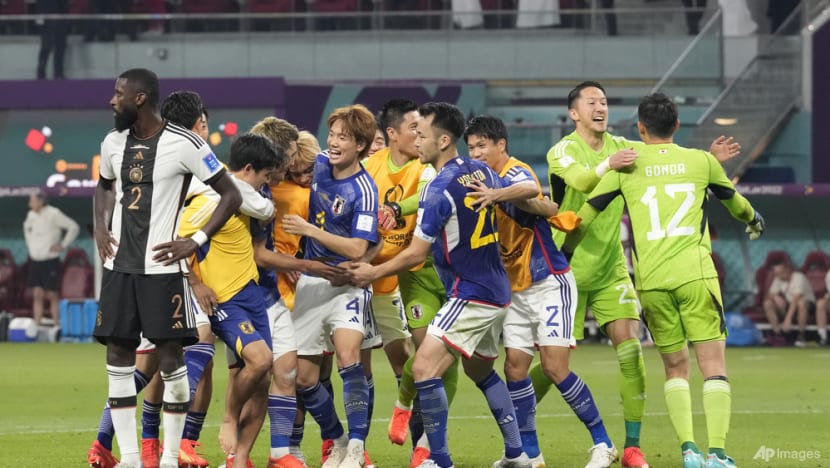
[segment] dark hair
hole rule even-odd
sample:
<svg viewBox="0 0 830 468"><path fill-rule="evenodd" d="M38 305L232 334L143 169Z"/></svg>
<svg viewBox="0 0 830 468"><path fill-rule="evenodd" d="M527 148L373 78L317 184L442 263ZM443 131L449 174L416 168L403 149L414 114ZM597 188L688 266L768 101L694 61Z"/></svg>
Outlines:
<svg viewBox="0 0 830 468"><path fill-rule="evenodd" d="M570 91L567 98L567 103L568 109L573 108L574 103L580 96L581 92L583 89L592 87L601 90L604 95L606 94L605 90L601 84L595 81L584 81L579 84Z"/></svg>
<svg viewBox="0 0 830 468"><path fill-rule="evenodd" d="M483 115L471 118L465 129L463 137L466 143L469 136L474 135L483 137L491 140L496 143L503 138L507 143L507 131L506 127L501 119L487 115Z"/></svg>
<svg viewBox="0 0 830 468"><path fill-rule="evenodd" d="M672 99L662 93L654 93L643 98L640 103L638 109L638 119L648 131L650 135L660 138L666 138L672 136L675 130L678 119L678 111L676 106Z"/></svg>
<svg viewBox="0 0 830 468"><path fill-rule="evenodd" d="M287 163L286 151L280 146L274 144L266 137L249 133L246 133L238 137L231 146L228 166L231 171L238 171L243 169L246 165L250 164L255 171L271 168L277 168Z"/></svg>
<svg viewBox="0 0 830 468"><path fill-rule="evenodd" d="M390 127L397 129L401 124L405 114L418 110L418 104L413 100L406 98L397 98L386 102L377 116L378 126L386 140L386 129Z"/></svg>
<svg viewBox="0 0 830 468"><path fill-rule="evenodd" d="M774 258L770 263L770 267L782 266L790 268L791 266L791 262L787 260L788 259L781 257L777 257L779 258Z"/></svg>
<svg viewBox="0 0 830 468"><path fill-rule="evenodd" d="M146 95L147 102L151 107L156 108L159 102L159 83L157 75L152 70L141 68L134 68L125 71L119 75L119 79L125 79L134 86L137 93L142 93Z"/></svg>
<svg viewBox="0 0 830 468"><path fill-rule="evenodd" d="M452 143L455 144L461 137L464 131L465 125L465 119L463 114L457 106L444 102L428 102L419 107L419 112L424 118L434 116L431 126L441 129L449 135Z"/></svg>
<svg viewBox="0 0 830 468"><path fill-rule="evenodd" d="M190 130L200 119L203 113L205 112L202 101L198 93L190 91L175 91L168 96L161 105L161 116L169 121L182 126Z"/></svg>

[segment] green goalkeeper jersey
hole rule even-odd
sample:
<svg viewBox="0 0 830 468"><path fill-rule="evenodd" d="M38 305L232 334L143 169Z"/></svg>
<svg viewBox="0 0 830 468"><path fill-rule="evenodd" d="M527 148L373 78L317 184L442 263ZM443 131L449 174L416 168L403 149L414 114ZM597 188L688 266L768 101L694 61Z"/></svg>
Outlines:
<svg viewBox="0 0 830 468"><path fill-rule="evenodd" d="M752 221L755 213L748 201L738 193L713 155L704 151L684 148L673 144L655 144L638 147L638 159L630 172L608 172L589 196L587 203L578 211L584 223L566 239L566 249L571 249L586 230L596 231L592 224L598 213L612 207L615 199L624 200L629 212L634 241L632 258L635 271L635 283L638 290L673 290L693 280L718 277L711 258L711 247L705 210L708 190L718 198L735 218L745 223Z"/></svg>
<svg viewBox="0 0 830 468"><path fill-rule="evenodd" d="M552 200L559 204L560 211L577 211L600 180L594 169L608 157L620 150L633 147L636 149L644 145L640 142L633 142L621 137L613 136L606 132L603 136L603 148L599 151L594 151L575 131L563 138L547 152L547 160L549 167L550 192ZM598 216L594 225L574 252L571 265L579 289L595 290L600 289L628 274L620 239L620 226L624 205L621 199L610 204L605 211ZM566 234L554 229L554 239L557 245L561 247Z"/></svg>

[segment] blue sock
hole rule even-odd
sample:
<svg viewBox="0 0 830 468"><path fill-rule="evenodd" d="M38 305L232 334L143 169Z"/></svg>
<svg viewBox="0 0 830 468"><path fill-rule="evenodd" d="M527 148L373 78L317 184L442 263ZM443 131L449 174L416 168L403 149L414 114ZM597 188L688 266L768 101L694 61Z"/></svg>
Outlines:
<svg viewBox="0 0 830 468"><path fill-rule="evenodd" d="M290 446L295 447L300 447L304 434L304 429L305 417L303 417L303 423L297 423L296 420L292 422L292 429L290 439ZM297 400L297 409L296 407L297 414L306 414L306 410L303 404L302 397L301 399L298 395Z"/></svg>
<svg viewBox="0 0 830 468"><path fill-rule="evenodd" d="M540 453L540 451L536 429L536 400L531 381L529 377L523 380L513 382L508 380L507 385L515 410L524 452L531 458L537 457Z"/></svg>
<svg viewBox="0 0 830 468"><path fill-rule="evenodd" d="M343 397L348 425L349 433L349 439L354 439L365 440L368 433L368 419L369 391L362 364L356 363L339 369L339 373L343 381Z"/></svg>
<svg viewBox="0 0 830 468"><path fill-rule="evenodd" d="M213 359L215 352L215 348L213 344L205 343L197 343L187 347L184 354L185 363L187 370L188 382L190 390L190 401L192 402L196 392L198 384L206 365Z"/></svg>
<svg viewBox="0 0 830 468"><path fill-rule="evenodd" d="M496 420L503 437L505 445L505 458L516 458L522 454L522 441L517 423L515 410L506 385L501 379L494 369L488 376L481 381L476 383L477 387L484 393L492 414Z"/></svg>
<svg viewBox="0 0 830 468"><path fill-rule="evenodd" d="M109 403L107 402L101 416L97 437L100 444L109 450L112 450L112 442L114 434L114 428L111 417ZM134 373L134 379L137 393L144 389L149 382L150 378L137 369Z"/></svg>
<svg viewBox="0 0 830 468"><path fill-rule="evenodd" d="M367 436L370 429L373 413L375 396L375 386L373 376L367 377L368 393L369 397L368 401L367 420Z"/></svg>
<svg viewBox="0 0 830 468"><path fill-rule="evenodd" d="M607 433L597 407L588 386L575 374L572 371L557 387L565 400L590 432L594 445L605 442L609 448L613 446Z"/></svg>
<svg viewBox="0 0 830 468"><path fill-rule="evenodd" d="M268 413L270 421L271 448L288 447L297 410L296 399L294 396L288 396L269 394L268 401Z"/></svg>
<svg viewBox="0 0 830 468"><path fill-rule="evenodd" d="M302 399L303 404L306 409L312 416L321 428L321 435L322 439L335 439L341 437L344 433L342 425L338 419L332 398L325 388L319 382L311 387L298 389L297 397Z"/></svg>
<svg viewBox="0 0 830 468"><path fill-rule="evenodd" d="M188 411L185 422L185 424L182 438L189 440L198 441L207 414L203 412L198 412Z"/></svg>
<svg viewBox="0 0 830 468"><path fill-rule="evenodd" d="M442 467L449 467L453 465L450 455L447 440L448 402L442 379L440 378L433 378L419 382L415 382L415 386L418 392L418 400L420 404L424 430L427 436L430 447L430 458Z"/></svg>
<svg viewBox="0 0 830 468"><path fill-rule="evenodd" d="M161 415L162 403L153 403L145 400L143 403L142 422L142 439L159 439L159 429L161 421Z"/></svg>
<svg viewBox="0 0 830 468"><path fill-rule="evenodd" d="M320 379L320 383L322 386L329 394L333 399L334 393L333 387L330 376L328 376L324 378L322 376Z"/></svg>
<svg viewBox="0 0 830 468"><path fill-rule="evenodd" d="M412 412L409 423L410 433L413 447L416 447L418 441L424 433L423 417L422 416L420 400L417 395L413 402L412 408Z"/></svg>

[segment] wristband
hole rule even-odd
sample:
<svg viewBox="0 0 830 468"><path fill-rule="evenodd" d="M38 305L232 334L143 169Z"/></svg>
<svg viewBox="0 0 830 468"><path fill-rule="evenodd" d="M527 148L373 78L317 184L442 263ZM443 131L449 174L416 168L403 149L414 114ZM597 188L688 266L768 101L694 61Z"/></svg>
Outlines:
<svg viewBox="0 0 830 468"><path fill-rule="evenodd" d="M208 238L208 236L201 230L199 230L190 237L190 239L196 242L199 247L200 247L207 242Z"/></svg>
<svg viewBox="0 0 830 468"><path fill-rule="evenodd" d="M607 158L599 164L595 169L595 174L600 178L602 178L610 169L610 163L608 158Z"/></svg>
<svg viewBox="0 0 830 468"><path fill-rule="evenodd" d="M396 219L401 217L402 215L402 209L399 204L398 204L394 202L389 202L384 204L392 210L394 214Z"/></svg>

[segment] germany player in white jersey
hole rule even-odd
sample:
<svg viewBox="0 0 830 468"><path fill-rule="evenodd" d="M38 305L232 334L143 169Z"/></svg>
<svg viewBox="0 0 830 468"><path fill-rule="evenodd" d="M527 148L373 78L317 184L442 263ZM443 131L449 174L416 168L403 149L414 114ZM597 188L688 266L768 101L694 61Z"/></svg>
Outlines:
<svg viewBox="0 0 830 468"><path fill-rule="evenodd" d="M135 420L136 390L134 381L135 353L141 333L156 344L162 378L165 383L163 399L163 420L165 428L165 448L160 467L178 467L178 452L189 399L187 376L182 347L197 342L194 320L180 260L189 256L232 215L242 202L239 192L207 144L196 133L161 119L158 106L158 78L151 70L131 68L116 79L114 95L110 101L114 114L116 129L107 135L101 146L100 180L94 195L95 239L99 254L104 262L101 298L94 336L107 346L107 367L111 413L121 453L123 467L139 467L139 457ZM180 210L190 180L194 175L214 187L222 198L209 222L191 238L175 239Z"/></svg>

